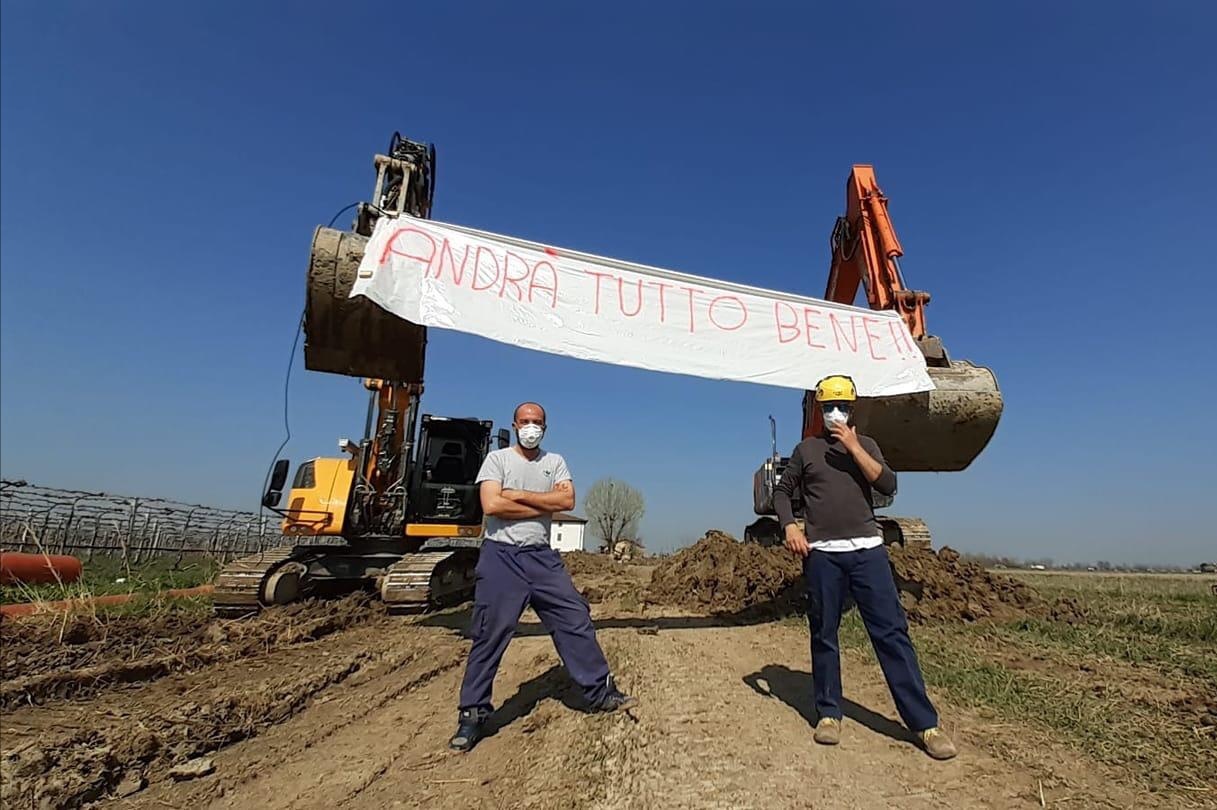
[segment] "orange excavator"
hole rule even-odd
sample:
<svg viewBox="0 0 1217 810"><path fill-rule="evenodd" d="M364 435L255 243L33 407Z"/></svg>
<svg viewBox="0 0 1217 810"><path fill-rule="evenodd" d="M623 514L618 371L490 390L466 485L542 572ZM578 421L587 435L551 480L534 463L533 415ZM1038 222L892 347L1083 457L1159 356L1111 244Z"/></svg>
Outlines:
<svg viewBox="0 0 1217 810"><path fill-rule="evenodd" d="M846 214L836 220L831 236L832 260L824 299L853 305L862 285L870 309L899 312L926 361L927 371L936 388L928 392L857 400L854 421L859 430L875 439L893 471L959 471L967 468L985 448L996 430L1004 403L992 370L950 357L941 340L927 331L925 310L930 301L930 293L907 288L899 261L904 252L888 213L888 198L879 187L872 165L855 165L846 184ZM771 455L754 474L754 511L761 517L745 529L745 540L771 546L783 541L773 508L773 490L788 460L777 452L774 426L771 419ZM878 517L886 542L930 546L930 531L919 518ZM821 410L815 406L814 391L805 391L802 404L802 438L820 434L823 429ZM891 499L876 504L877 509L890 506Z"/></svg>

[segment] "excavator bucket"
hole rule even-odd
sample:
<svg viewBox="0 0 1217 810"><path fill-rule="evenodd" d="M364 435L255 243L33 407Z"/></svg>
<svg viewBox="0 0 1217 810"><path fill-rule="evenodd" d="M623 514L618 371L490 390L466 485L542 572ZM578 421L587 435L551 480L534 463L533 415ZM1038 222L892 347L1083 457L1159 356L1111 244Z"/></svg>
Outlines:
<svg viewBox="0 0 1217 810"><path fill-rule="evenodd" d="M421 383L423 379L426 339L426 328L393 316L363 296L353 299L349 297L367 241L366 237L350 232L320 227L314 233L308 269L304 328L306 369L407 383Z"/></svg>
<svg viewBox="0 0 1217 810"><path fill-rule="evenodd" d="M966 362L951 360L949 367L930 367L926 370L937 388L929 392L888 397L859 399L855 408L855 423L861 432L874 438L892 469L898 471L959 471L968 467L987 445L994 433L1002 412L1003 400L994 375L990 369Z"/></svg>

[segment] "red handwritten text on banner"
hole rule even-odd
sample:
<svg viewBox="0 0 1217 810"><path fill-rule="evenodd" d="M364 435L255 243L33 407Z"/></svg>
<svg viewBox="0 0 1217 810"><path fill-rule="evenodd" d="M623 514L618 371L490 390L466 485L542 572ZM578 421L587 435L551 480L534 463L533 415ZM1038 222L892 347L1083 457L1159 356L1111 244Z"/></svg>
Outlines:
<svg viewBox="0 0 1217 810"><path fill-rule="evenodd" d="M365 295L387 311L415 323L466 332L521 347L573 357L666 372L803 389L811 388L824 376L837 373L851 374L863 396L881 396L932 390L924 360L899 316L584 254L428 220L381 217L368 243L351 296Z"/></svg>

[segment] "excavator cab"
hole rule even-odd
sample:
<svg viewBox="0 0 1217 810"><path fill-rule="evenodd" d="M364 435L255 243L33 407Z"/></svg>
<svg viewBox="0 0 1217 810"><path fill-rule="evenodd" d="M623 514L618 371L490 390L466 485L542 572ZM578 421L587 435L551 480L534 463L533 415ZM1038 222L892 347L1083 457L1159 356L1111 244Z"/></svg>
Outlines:
<svg viewBox="0 0 1217 810"><path fill-rule="evenodd" d="M483 517L476 476L490 447L492 422L485 420L453 418L423 415L413 477L407 528L407 534L418 534L417 526L431 524L447 526L456 525L481 526Z"/></svg>

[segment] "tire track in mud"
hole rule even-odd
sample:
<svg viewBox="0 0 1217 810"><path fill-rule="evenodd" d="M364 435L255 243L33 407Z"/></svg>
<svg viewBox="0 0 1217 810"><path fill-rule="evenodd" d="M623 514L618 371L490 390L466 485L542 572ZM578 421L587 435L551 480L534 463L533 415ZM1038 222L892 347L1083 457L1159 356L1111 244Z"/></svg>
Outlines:
<svg viewBox="0 0 1217 810"><path fill-rule="evenodd" d="M314 695L357 672L369 656L366 652L315 670L305 679L285 678L261 688L251 695L235 694L218 696L210 703L185 702L167 709L164 714L136 710L121 716L111 716L95 727L4 752L4 800L35 806L65 807L102 798L119 784L129 771L156 770L205 754L256 734L262 725L282 722L300 710Z"/></svg>
<svg viewBox="0 0 1217 810"><path fill-rule="evenodd" d="M261 614L248 620L229 622L209 622L202 617L142 619L133 622L75 619L71 635L55 640L55 623L32 624L4 629L3 682L0 686L0 710L65 698L83 700L115 686L156 680L170 674L189 671L319 639L384 615L382 610L371 607L367 595L360 594L332 603L307 603Z"/></svg>
<svg viewBox="0 0 1217 810"><path fill-rule="evenodd" d="M496 679L494 729L471 753L461 754L447 750L447 739L454 729L461 668L430 685L425 692L410 696L403 710L413 724L400 732L392 749L376 758L358 788L333 805L340 808L393 807L534 808L580 808L588 789L588 768L582 752L598 737L600 724L629 721L620 718L584 714L578 691L560 665L548 636L528 635L514 639Z"/></svg>
<svg viewBox="0 0 1217 810"><path fill-rule="evenodd" d="M1042 761L1000 753L995 742L1019 744L1018 735L940 702L945 724L960 743L961 756L949 762L934 762L912 743L911 735L900 725L879 666L857 650L843 655L846 718L840 746L817 746L810 740L815 715L805 631L792 625L773 624L748 627L709 627L632 636L612 634L605 649L639 699L638 725L606 725L592 749L600 754L587 768L594 790L583 806L591 808L709 808L862 807L910 809L944 807L1023 808L1037 806L1037 779L1069 786L1076 798L1122 807L1134 794L1110 772L1058 745L1035 744ZM1138 796L1137 806L1159 806Z"/></svg>
<svg viewBox="0 0 1217 810"><path fill-rule="evenodd" d="M217 758L219 775L212 785L203 784L186 793L168 783L163 786L174 803L218 807L263 807L336 806L343 798L366 788L391 764L399 749L409 745L410 727L402 723L403 709L395 703L400 699L414 700L414 694L463 664L464 658L460 644L424 642L419 647L387 656L342 686L342 692L324 696L292 721L268 730L255 746L243 745L221 753ZM405 743L393 745L403 733L409 734ZM317 784L317 773L326 773L323 784ZM155 802L160 795L151 792L147 798ZM394 644L404 639L392 638Z"/></svg>
<svg viewBox="0 0 1217 810"><path fill-rule="evenodd" d="M308 710L257 738L216 754L217 775L192 785L158 784L121 807L310 807L431 806L502 807L506 796L567 797L558 802L507 801L514 805L575 807L565 786L584 775L562 769L563 752L571 747L576 735L585 736L590 718L559 703L575 703L573 692L547 637L517 638L505 658L495 695L505 708L502 726L469 756L447 750L447 739L454 727L457 694L469 644L450 628L413 626L382 640L387 645L414 644L409 664L386 659L314 701ZM547 763L540 771L542 785L531 779L540 761Z"/></svg>
<svg viewBox="0 0 1217 810"><path fill-rule="evenodd" d="M352 624L329 615L289 628L293 643L258 656L231 660L120 690L113 689L90 700L19 709L4 716L5 751L0 760L0 799L34 806L67 807L103 798L128 776L156 780L170 766L253 737L301 712L319 694L368 668L386 656L375 640L384 635L384 619L346 633L336 632Z"/></svg>

